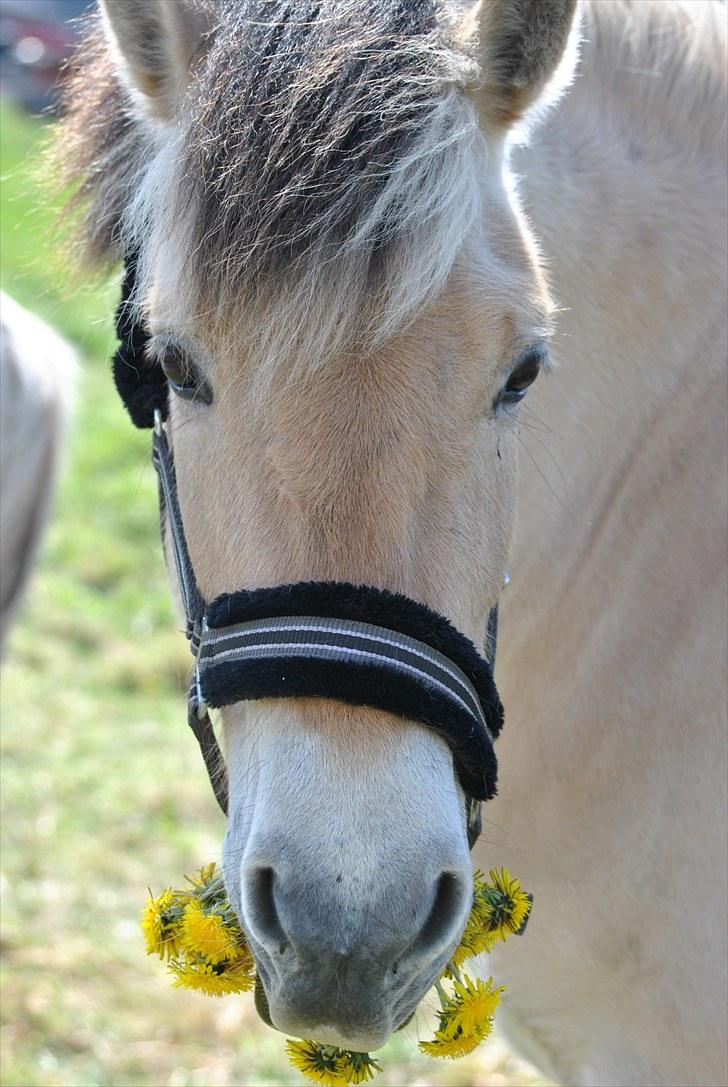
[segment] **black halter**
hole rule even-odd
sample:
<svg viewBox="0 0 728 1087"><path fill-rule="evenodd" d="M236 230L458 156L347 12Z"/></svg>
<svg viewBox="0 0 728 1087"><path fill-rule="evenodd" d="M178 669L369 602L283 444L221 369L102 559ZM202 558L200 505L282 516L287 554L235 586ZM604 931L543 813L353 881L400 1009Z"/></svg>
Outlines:
<svg viewBox="0 0 728 1087"><path fill-rule="evenodd" d="M185 536L172 455L165 428L168 388L163 372L146 358L147 329L132 320L128 303L134 286L134 261L126 264L122 301L117 314L117 330L121 343L113 362L116 385L136 426L154 428L152 458L158 475L162 532L167 525L195 665L188 701L188 721L198 741L218 804L227 813L227 771L207 710L246 700L274 697L316 696L383 709L432 728L448 742L467 801L468 839L472 847L480 831L480 802L495 795L497 766L493 745L502 725L503 713L493 678L497 633L497 606L490 612L486 640L486 658L445 618L417 601L383 589L337 582L306 582L224 594L207 604L199 591Z"/></svg>

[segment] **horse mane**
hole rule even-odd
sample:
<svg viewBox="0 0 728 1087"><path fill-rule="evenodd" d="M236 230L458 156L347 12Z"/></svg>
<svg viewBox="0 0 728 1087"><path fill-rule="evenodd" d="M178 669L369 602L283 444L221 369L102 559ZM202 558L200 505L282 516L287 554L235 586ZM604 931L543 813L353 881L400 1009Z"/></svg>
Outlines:
<svg viewBox="0 0 728 1087"><path fill-rule="evenodd" d="M348 348L371 349L385 340L441 289L480 206L476 164L484 146L473 105L462 91L477 78L477 65L456 36L455 23L435 0L294 0L206 0L216 17L203 54L194 71L176 135L165 135L135 114L129 95L116 72L97 20L92 20L74 65L56 147L64 180L73 186L72 206L82 211L79 234L89 258L113 263L125 248L140 249L142 272L153 224L184 225L189 278L201 310L229 325L253 313L265 356L290 356L313 365L317 357Z"/></svg>

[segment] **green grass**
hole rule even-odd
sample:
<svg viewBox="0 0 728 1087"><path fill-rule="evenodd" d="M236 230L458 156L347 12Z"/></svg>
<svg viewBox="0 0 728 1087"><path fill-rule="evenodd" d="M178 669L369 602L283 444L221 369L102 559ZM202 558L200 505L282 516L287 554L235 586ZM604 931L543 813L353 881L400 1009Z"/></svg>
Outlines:
<svg viewBox="0 0 728 1087"><path fill-rule="evenodd" d="M133 429L113 389L108 367L116 284L71 291L51 251L53 216L32 178L45 126L2 108L2 287L77 343L82 356L70 450L54 518L22 614L14 630L2 674L3 789L2 918L2 1082L5 1087L144 1085L296 1084L303 1081L285 1062L282 1037L259 1024L249 998L212 999L171 989L159 962L144 955L137 922L148 883L158 890L218 855L224 829L196 745L185 724L184 693L188 664L186 640L175 630L158 534L155 481L149 458L149 437ZM384 1050L382 1084L507 1085L537 1082L495 1042L480 1057L439 1066L417 1054L417 1025L412 1025Z"/></svg>

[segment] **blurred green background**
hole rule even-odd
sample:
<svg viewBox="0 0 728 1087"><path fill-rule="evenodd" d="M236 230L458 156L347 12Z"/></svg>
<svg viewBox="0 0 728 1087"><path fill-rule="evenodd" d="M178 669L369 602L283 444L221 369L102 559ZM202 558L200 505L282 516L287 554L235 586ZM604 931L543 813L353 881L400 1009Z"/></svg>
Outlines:
<svg viewBox="0 0 728 1087"><path fill-rule="evenodd" d="M2 669L2 1079L3 1087L149 1085L303 1084L284 1058L282 1037L259 1023L249 996L214 999L170 988L162 964L145 956L137 923L149 884L157 891L218 856L224 830L196 745L185 723L185 692L189 658L185 638L176 630L159 542L155 480L149 457L149 435L133 429L115 393L108 369L118 284L72 285L53 252L54 214L37 182L39 151L49 126L4 105L0 114L2 187L0 264L4 289L70 339L81 353L75 412L55 514ZM429 1034L425 1010L379 1055L385 1068L377 1083L493 1087L542 1083L496 1040L465 1061L436 1063L419 1055L416 1040Z"/></svg>

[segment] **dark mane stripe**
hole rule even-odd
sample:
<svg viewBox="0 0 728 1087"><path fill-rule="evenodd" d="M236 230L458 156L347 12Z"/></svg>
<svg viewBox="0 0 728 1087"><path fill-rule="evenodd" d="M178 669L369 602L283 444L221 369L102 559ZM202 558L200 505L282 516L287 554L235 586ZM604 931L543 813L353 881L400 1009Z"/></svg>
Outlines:
<svg viewBox="0 0 728 1087"><path fill-rule="evenodd" d="M372 0L365 5L306 2L228 2L223 8L224 33L217 36L198 86L185 180L195 187L197 247L203 266L232 268L246 285L306 254L314 245L330 257L351 234L362 214L371 207L403 154L416 139L435 98L440 98L452 76L438 55L439 38L431 0ZM396 231L396 223L383 217L378 244ZM221 260L221 248L243 255L240 261Z"/></svg>
<svg viewBox="0 0 728 1087"><path fill-rule="evenodd" d="M446 32L436 18L434 0L353 0L347 2L223 0L221 22L225 30L215 38L197 86L181 193L184 203L192 196L195 226L192 240L202 293L216 300L230 292L255 291L262 282L301 266L302 274L312 254L319 263L331 261L355 238L357 230L427 126L430 116L453 86L464 83L464 58L446 46ZM403 210L396 201L385 202L377 222L363 237L358 260L368 262L370 276L381 266L384 248L399 237ZM453 110L451 127L462 125L462 117Z"/></svg>

